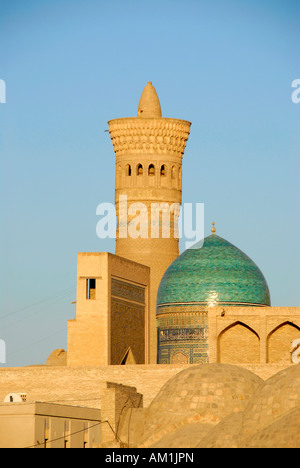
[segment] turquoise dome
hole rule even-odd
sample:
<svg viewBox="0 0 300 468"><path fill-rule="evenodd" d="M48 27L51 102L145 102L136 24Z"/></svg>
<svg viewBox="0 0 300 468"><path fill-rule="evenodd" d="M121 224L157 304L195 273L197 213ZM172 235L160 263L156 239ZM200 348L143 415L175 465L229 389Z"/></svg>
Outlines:
<svg viewBox="0 0 300 468"><path fill-rule="evenodd" d="M246 306L251 305L270 306L270 297L268 285L261 271L249 257L236 247L227 241L216 235L212 234L204 239L197 248L197 245L183 252L167 269L162 279L158 290L157 301L157 314L160 313L160 306L171 304L184 304L188 303L209 305Z"/></svg>

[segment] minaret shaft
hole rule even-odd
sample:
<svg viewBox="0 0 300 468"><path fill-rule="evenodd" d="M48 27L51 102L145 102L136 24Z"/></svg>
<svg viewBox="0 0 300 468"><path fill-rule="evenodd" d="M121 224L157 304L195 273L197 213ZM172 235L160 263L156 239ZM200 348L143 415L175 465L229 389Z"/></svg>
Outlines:
<svg viewBox="0 0 300 468"><path fill-rule="evenodd" d="M141 263L150 267L151 288L150 286L150 320L148 326L148 341L146 362L156 363L157 352L156 335L156 299L157 291L161 278L168 267L179 254L179 242L177 228L177 222L181 200L182 178L182 159L190 129L190 122L176 119L162 118L160 112L160 106L156 92L152 84L148 83L145 88L139 103L138 117L117 119L109 121L109 131L116 155L115 200L118 223L116 238L116 255Z"/></svg>

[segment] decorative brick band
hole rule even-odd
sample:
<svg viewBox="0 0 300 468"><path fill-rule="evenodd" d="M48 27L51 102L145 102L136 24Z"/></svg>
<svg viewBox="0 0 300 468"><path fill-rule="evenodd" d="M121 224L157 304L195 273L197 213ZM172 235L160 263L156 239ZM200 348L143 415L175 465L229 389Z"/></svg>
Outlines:
<svg viewBox="0 0 300 468"><path fill-rule="evenodd" d="M108 122L109 126L109 131L116 155L130 154L144 154L146 153L183 155L190 131L190 122L183 120L164 118L151 119L131 118L121 118L112 120Z"/></svg>
<svg viewBox="0 0 300 468"><path fill-rule="evenodd" d="M111 283L111 295L126 299L132 301L140 302L140 303L144 304L145 302L145 288L139 287L128 283L123 281L112 278Z"/></svg>

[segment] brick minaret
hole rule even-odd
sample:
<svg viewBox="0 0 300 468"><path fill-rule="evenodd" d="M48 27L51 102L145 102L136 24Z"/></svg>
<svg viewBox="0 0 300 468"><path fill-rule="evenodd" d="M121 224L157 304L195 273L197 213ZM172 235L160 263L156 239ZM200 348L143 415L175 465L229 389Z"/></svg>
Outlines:
<svg viewBox="0 0 300 468"><path fill-rule="evenodd" d="M150 297L150 319L147 325L148 345L146 361L150 363L156 363L157 354L156 335L156 324L155 320L157 290L161 279L165 271L171 263L179 254L179 241L176 227L179 207L181 203L182 175L182 159L190 130L190 122L183 120L162 117L160 103L154 87L149 81L144 89L139 102L137 117L109 120L109 131L113 144L116 157L115 192L115 200L118 222L115 254L150 267L151 286ZM164 204L164 213L155 210L155 206Z"/></svg>

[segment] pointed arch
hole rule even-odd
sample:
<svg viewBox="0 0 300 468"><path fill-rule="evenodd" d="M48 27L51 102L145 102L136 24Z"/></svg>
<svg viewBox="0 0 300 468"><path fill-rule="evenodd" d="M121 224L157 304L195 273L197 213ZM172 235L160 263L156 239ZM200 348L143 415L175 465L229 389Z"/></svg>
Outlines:
<svg viewBox="0 0 300 468"><path fill-rule="evenodd" d="M166 176L167 174L167 169L165 164L162 164L160 170L160 175L162 176Z"/></svg>
<svg viewBox="0 0 300 468"><path fill-rule="evenodd" d="M137 176L142 175L143 175L143 168L142 164L138 164L136 167L136 172Z"/></svg>
<svg viewBox="0 0 300 468"><path fill-rule="evenodd" d="M126 176L131 176L131 166L132 165L128 164L126 166Z"/></svg>
<svg viewBox="0 0 300 468"><path fill-rule="evenodd" d="M188 364L189 362L188 353L184 350L179 349L179 350L174 353L171 357L171 364Z"/></svg>
<svg viewBox="0 0 300 468"><path fill-rule="evenodd" d="M291 322L287 320L278 325L268 334L267 339L267 363L274 363L291 364L291 350L292 342L296 339L300 339L300 327Z"/></svg>
<svg viewBox="0 0 300 468"><path fill-rule="evenodd" d="M217 346L217 362L237 364L242 363L260 363L260 339L258 333L248 325L240 321L236 321L223 330L218 337Z"/></svg>
<svg viewBox="0 0 300 468"><path fill-rule="evenodd" d="M150 176L154 176L155 174L155 168L154 164L150 164L148 167L148 175Z"/></svg>

